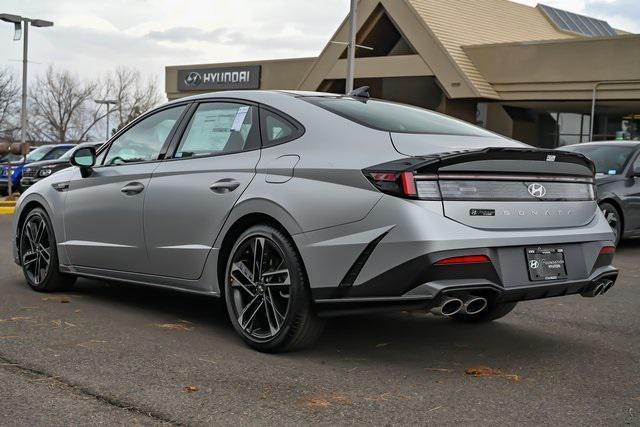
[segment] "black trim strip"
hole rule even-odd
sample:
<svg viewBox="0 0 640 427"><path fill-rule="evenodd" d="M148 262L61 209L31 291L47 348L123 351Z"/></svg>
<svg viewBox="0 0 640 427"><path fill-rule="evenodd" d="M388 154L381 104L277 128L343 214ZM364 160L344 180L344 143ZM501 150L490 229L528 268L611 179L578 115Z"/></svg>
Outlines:
<svg viewBox="0 0 640 427"><path fill-rule="evenodd" d="M388 231L382 234L368 244L350 268L340 283L338 287L351 287L354 283L362 269L377 246L380 242L388 233Z"/></svg>

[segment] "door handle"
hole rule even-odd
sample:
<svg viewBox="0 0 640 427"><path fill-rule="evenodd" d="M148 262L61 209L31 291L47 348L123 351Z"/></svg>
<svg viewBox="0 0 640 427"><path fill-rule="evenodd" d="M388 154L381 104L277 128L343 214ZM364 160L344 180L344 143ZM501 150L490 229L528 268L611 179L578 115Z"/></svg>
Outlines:
<svg viewBox="0 0 640 427"><path fill-rule="evenodd" d="M121 190L121 192L127 195L135 195L141 193L144 189L145 188L143 184L137 182L133 182L124 186Z"/></svg>
<svg viewBox="0 0 640 427"><path fill-rule="evenodd" d="M234 191L236 189L240 186L239 182L233 179L223 179L213 184L209 187L213 192L218 194L222 194Z"/></svg>

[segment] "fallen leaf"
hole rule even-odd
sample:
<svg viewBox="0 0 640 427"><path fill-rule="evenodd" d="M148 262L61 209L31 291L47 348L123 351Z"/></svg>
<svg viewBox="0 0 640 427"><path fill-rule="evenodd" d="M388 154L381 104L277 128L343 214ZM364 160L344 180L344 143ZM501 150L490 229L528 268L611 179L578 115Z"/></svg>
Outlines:
<svg viewBox="0 0 640 427"><path fill-rule="evenodd" d="M435 411L442 408L444 406L442 405L435 407L430 409L426 411L428 413L434 411Z"/></svg>
<svg viewBox="0 0 640 427"><path fill-rule="evenodd" d="M303 405L313 409L323 409L337 404L342 405L350 405L352 402L345 397L340 395L333 394L331 395L324 395L305 398L298 401Z"/></svg>
<svg viewBox="0 0 640 427"><path fill-rule="evenodd" d="M636 400L640 401L640 396L639 396L632 398L632 400Z"/></svg>
<svg viewBox="0 0 640 427"><path fill-rule="evenodd" d="M76 327L78 326L72 323L68 322L65 321L65 323L64 321L65 325L72 327Z"/></svg>
<svg viewBox="0 0 640 427"><path fill-rule="evenodd" d="M97 340L90 340L90 341L77 344L76 345L80 347L87 348L92 348L92 345L95 344L103 343L107 343L107 341Z"/></svg>
<svg viewBox="0 0 640 427"><path fill-rule="evenodd" d="M65 304L66 303L70 303L71 301L67 299L61 299L60 302L61 303Z"/></svg>
<svg viewBox="0 0 640 427"><path fill-rule="evenodd" d="M213 364L217 364L217 362L215 361L199 358L198 360L205 362L211 363Z"/></svg>
<svg viewBox="0 0 640 427"><path fill-rule="evenodd" d="M376 345L376 348L381 348L389 345L389 343L380 343Z"/></svg>
<svg viewBox="0 0 640 427"><path fill-rule="evenodd" d="M15 316L17 317L13 317L5 319L0 319L0 322L19 321L24 321L33 319L30 317L20 316Z"/></svg>
<svg viewBox="0 0 640 427"><path fill-rule="evenodd" d="M54 320L50 322L55 325L57 327L61 327L62 325L62 321L60 320Z"/></svg>
<svg viewBox="0 0 640 427"><path fill-rule="evenodd" d="M190 393L197 392L198 390L198 388L194 386L185 386L184 389L185 392Z"/></svg>
<svg viewBox="0 0 640 427"><path fill-rule="evenodd" d="M442 368L425 368L425 370L439 372L452 372L452 369Z"/></svg>
<svg viewBox="0 0 640 427"><path fill-rule="evenodd" d="M517 382L521 380L521 376L514 374L506 374L499 370L487 367L474 367L465 369L465 374L473 376L477 378L486 377L493 377L502 378Z"/></svg>
<svg viewBox="0 0 640 427"><path fill-rule="evenodd" d="M156 324L157 327L168 330L191 331L193 328L185 326L184 324Z"/></svg>

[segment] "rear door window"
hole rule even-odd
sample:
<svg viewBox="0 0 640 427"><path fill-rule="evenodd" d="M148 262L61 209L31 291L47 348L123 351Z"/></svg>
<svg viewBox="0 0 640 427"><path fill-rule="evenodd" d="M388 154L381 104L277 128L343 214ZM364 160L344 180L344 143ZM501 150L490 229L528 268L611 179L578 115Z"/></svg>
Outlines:
<svg viewBox="0 0 640 427"><path fill-rule="evenodd" d="M175 158L185 158L225 154L252 150L260 147L260 138L257 107L238 103L226 102L210 102L200 104L193 115L175 154Z"/></svg>

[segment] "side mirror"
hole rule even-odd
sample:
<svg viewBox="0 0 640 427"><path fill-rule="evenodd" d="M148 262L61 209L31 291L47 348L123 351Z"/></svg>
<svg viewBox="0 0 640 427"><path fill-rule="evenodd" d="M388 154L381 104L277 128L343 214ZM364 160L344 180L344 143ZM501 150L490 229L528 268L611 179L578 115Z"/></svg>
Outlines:
<svg viewBox="0 0 640 427"><path fill-rule="evenodd" d="M79 167L81 172L82 177L87 177L92 173L92 168L95 164L96 160L96 150L92 147L83 147L75 151L71 157L70 162L73 166Z"/></svg>

